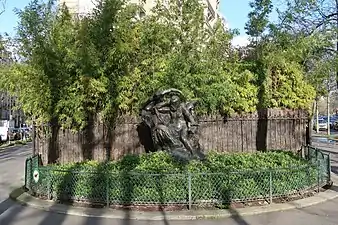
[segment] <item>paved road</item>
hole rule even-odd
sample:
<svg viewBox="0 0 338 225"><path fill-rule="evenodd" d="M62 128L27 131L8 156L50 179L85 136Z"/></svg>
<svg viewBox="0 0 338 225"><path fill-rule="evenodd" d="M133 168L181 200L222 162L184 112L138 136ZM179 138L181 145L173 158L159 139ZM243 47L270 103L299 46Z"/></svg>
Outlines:
<svg viewBox="0 0 338 225"><path fill-rule="evenodd" d="M24 182L24 163L27 156L31 155L32 150L31 149L31 144L29 143L28 145L11 147L7 149L3 150L0 149L0 203L8 197L8 193L13 190L13 188L18 186Z"/></svg>
<svg viewBox="0 0 338 225"><path fill-rule="evenodd" d="M282 212L271 213L254 216L245 217L243 218L234 216L233 218L219 220L177 221L134 221L128 220L126 214L126 219L122 220L116 220L97 218L91 218L70 216L45 212L26 207L20 206L9 200L6 200L0 204L0 225L162 225L225 225L286 225L338 225L338 199L311 207L301 209ZM9 173L8 177L12 176L9 174L20 174L20 168L11 168L19 163L23 164L23 157L24 153L11 153L7 158L16 158L3 161L0 161L0 172L4 169ZM332 153L332 161L333 171L338 172L338 147L327 146L322 148L324 148ZM3 162L8 163L4 166L8 168L3 168ZM1 187L4 191L7 187ZM13 159L13 163L9 161ZM20 154L17 156L14 154Z"/></svg>

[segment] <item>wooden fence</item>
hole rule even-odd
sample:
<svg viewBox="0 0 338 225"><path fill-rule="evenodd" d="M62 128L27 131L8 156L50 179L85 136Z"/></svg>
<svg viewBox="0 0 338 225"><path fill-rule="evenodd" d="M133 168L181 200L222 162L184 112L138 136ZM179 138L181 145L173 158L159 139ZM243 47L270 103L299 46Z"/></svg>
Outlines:
<svg viewBox="0 0 338 225"><path fill-rule="evenodd" d="M221 152L253 152L263 150L279 149L292 150L299 150L306 142L308 126L308 114L304 111L270 109L268 110L262 110L256 113L228 118L219 116L207 116L199 118L200 126L200 142L205 151L214 150ZM69 130L63 130L56 127L36 127L35 144L35 152L41 154L43 163L52 163L57 162L61 163L82 161L85 160L113 160L121 158L124 154L137 154L153 150L149 132L140 122L138 118L125 117L119 121L114 129L101 123L89 126L85 131L74 133Z"/></svg>

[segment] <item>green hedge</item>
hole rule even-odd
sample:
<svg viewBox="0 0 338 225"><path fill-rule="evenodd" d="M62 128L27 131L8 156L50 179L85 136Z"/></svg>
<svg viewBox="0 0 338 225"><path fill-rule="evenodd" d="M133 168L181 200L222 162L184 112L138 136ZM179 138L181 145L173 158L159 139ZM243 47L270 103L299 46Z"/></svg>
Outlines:
<svg viewBox="0 0 338 225"><path fill-rule="evenodd" d="M270 183L274 196L286 195L293 191L305 189L317 183L317 169L306 161L289 152L275 151L271 152L250 154L246 153L230 154L223 154L212 152L208 153L206 162L192 161L186 164L178 163L167 153L161 152L139 155L129 155L118 161L103 163L92 161L62 165L51 165L40 168L40 181L36 187L39 193L46 195L49 190L55 199L82 199L97 202L128 203L186 203L188 198L189 180L191 181L191 197L195 204L201 201L229 202L235 200L266 199L270 193Z"/></svg>

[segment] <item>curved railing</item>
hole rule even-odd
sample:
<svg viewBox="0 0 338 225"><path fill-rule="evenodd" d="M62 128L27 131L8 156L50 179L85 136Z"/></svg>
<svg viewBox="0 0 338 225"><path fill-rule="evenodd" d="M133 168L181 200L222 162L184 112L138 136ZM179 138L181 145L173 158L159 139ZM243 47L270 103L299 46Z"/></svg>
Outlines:
<svg viewBox="0 0 338 225"><path fill-rule="evenodd" d="M233 202L244 202L262 200L270 203L277 198L297 195L308 190L318 189L328 183L330 171L329 164L330 157L314 148L308 148L306 156L309 160L309 164L302 167L294 167L279 169L255 171L251 170L241 171L233 171L225 173L199 173L151 174L124 172L119 173L90 171L66 170L58 170L52 167L39 166L35 158L31 158L26 161L26 186L35 196L56 200L85 202L108 205L172 205L206 205L225 204ZM33 176L34 171L38 171L38 178Z"/></svg>

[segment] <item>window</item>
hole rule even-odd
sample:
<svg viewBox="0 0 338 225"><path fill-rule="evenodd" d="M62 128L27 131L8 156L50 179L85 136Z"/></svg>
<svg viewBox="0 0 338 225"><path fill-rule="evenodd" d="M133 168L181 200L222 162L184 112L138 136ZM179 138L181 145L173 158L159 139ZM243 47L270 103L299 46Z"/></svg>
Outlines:
<svg viewBox="0 0 338 225"><path fill-rule="evenodd" d="M169 0L162 0L163 5L167 7L169 6Z"/></svg>
<svg viewBox="0 0 338 225"><path fill-rule="evenodd" d="M139 15L140 18L143 18L146 14L144 10L140 10Z"/></svg>
<svg viewBox="0 0 338 225"><path fill-rule="evenodd" d="M178 7L182 7L182 1L180 0L177 1Z"/></svg>
<svg viewBox="0 0 338 225"><path fill-rule="evenodd" d="M212 21L214 18L214 13L213 15L212 11L209 10L211 9L208 9L207 14L207 19L208 21Z"/></svg>
<svg viewBox="0 0 338 225"><path fill-rule="evenodd" d="M208 5L207 10L207 19L209 22L215 19L215 12L211 5L209 1L207 0L207 7Z"/></svg>

